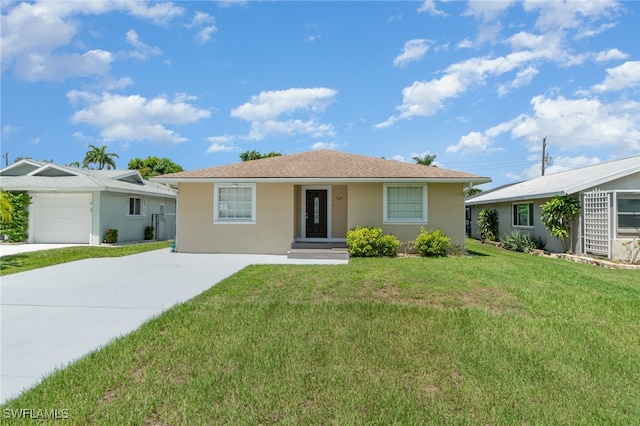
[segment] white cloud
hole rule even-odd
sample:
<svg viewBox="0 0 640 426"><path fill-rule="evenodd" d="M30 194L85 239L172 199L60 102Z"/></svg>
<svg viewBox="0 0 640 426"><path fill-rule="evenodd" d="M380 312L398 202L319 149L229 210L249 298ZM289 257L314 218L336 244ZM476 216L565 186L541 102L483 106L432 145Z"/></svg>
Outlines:
<svg viewBox="0 0 640 426"><path fill-rule="evenodd" d="M538 73L541 65L546 62L555 62L563 67L581 64L597 55L589 52L574 54L566 46L566 34L550 24L559 22L552 15L555 10L567 20L561 28L572 28L584 20L596 20L615 12L616 4L604 1L600 5L582 4L582 6L570 5L556 7L552 5L528 2L524 4L528 12L539 12L538 26L550 31L539 34L519 32L504 41L513 48L512 52L502 56L473 57L451 65L443 71L442 76L428 81L416 81L402 90L402 103L396 107L396 113L374 127L379 128L387 128L400 120L433 115L446 107L447 101L460 96L464 93L475 88L484 86L489 81L500 77L507 73L515 71L517 76L510 82L496 84L496 95L503 96L515 89L528 85ZM513 2L470 2L467 10L467 14L482 20L484 26L492 25ZM597 90L611 89L631 82L631 76L623 73L626 69L620 69L616 75L612 73L610 82L597 87ZM465 38L458 47L473 47L474 43ZM606 55L600 57L619 57L621 52L612 50Z"/></svg>
<svg viewBox="0 0 640 426"><path fill-rule="evenodd" d="M421 13L426 12L434 16L447 16L447 14L446 13L442 11L437 9L436 5L434 0L424 0L423 2L417 10L418 13Z"/></svg>
<svg viewBox="0 0 640 426"><path fill-rule="evenodd" d="M215 23L215 17L212 16L205 12L201 12L199 11L197 12L196 12L192 20L191 25L193 27L202 26L207 24L211 24Z"/></svg>
<svg viewBox="0 0 640 426"><path fill-rule="evenodd" d="M493 140L486 133L472 132L460 138L458 144L447 147L445 152L474 155L483 154L492 150Z"/></svg>
<svg viewBox="0 0 640 426"><path fill-rule="evenodd" d="M515 3L514 0L506 0L502 1L470 1L467 5L467 9L465 13L485 22L492 22L497 20L503 12L509 8Z"/></svg>
<svg viewBox="0 0 640 426"><path fill-rule="evenodd" d="M236 6L245 6L248 2L248 0L217 0L216 2L220 8L226 8Z"/></svg>
<svg viewBox="0 0 640 426"><path fill-rule="evenodd" d="M282 116L290 116L296 114L309 114L314 115L323 112L328 105L333 102L338 92L332 89L319 87L315 88L297 88L275 91L265 91L256 96L252 96L249 101L231 110L230 116L240 118L251 123L249 138L259 140L268 135L292 135L300 134L318 137L336 135L332 125L319 123L313 118L305 120L301 119L281 119Z"/></svg>
<svg viewBox="0 0 640 426"><path fill-rule="evenodd" d="M533 79L539 72L536 68L532 67L527 68L518 72L515 79L512 81L498 86L498 96L505 96L513 90L530 84Z"/></svg>
<svg viewBox="0 0 640 426"><path fill-rule="evenodd" d="M595 59L598 62L605 62L613 60L622 60L626 59L630 56L616 48L614 48L606 51L602 51L597 53Z"/></svg>
<svg viewBox="0 0 640 426"><path fill-rule="evenodd" d="M338 148L339 144L332 142L315 142L311 147L312 150L319 150L323 149L334 150Z"/></svg>
<svg viewBox="0 0 640 426"><path fill-rule="evenodd" d="M415 116L429 116L434 114L442 107L446 99L457 96L466 90L468 83L464 77L458 73L447 74L439 79L435 79L428 82L414 82L412 86L407 87L402 91L403 97L403 104L396 108L400 114L391 117L384 122L375 125L376 128L385 128L390 126L395 123L398 119L409 119Z"/></svg>
<svg viewBox="0 0 640 426"><path fill-rule="evenodd" d="M113 55L109 52L102 50L90 50L83 54L66 54L52 55L48 53L39 54L35 53L20 56L16 62L14 68L15 74L24 80L31 81L61 81L70 77L77 77L95 75L104 75L109 72L110 66L114 59Z"/></svg>
<svg viewBox="0 0 640 426"><path fill-rule="evenodd" d="M238 150L235 146L223 143L218 143L214 142L207 148L206 153L228 152L230 152Z"/></svg>
<svg viewBox="0 0 640 426"><path fill-rule="evenodd" d="M138 0L119 1L115 0L73 1L69 2L43 1L32 3L23 2L4 7L0 23L2 30L0 45L2 52L2 72L14 66L15 76L28 80L60 80L70 77L94 74L103 75L109 72L109 66L114 57L111 53L100 49L91 49L85 52L69 51L65 49L77 49L72 42L80 27L79 22L73 18L78 15L93 15L106 13L112 11L119 11L160 24L166 23L175 17L183 13L183 9L169 2L152 5Z"/></svg>
<svg viewBox="0 0 640 426"><path fill-rule="evenodd" d="M619 66L613 68L609 68L605 71L607 75L604 81L600 84L592 86L592 90L597 92L618 91L626 89L636 88L640 87L640 61L628 61Z"/></svg>
<svg viewBox="0 0 640 426"><path fill-rule="evenodd" d="M588 28L590 23L594 22L599 18L603 16L609 16L617 11L620 6L616 1L612 0L588 1L556 1L542 2L534 0L526 0L523 4L525 11L530 12L534 11L539 12L535 27L543 31L574 28L580 28L583 33Z"/></svg>
<svg viewBox="0 0 640 426"><path fill-rule="evenodd" d="M375 128L385 128L390 126L401 119L410 119L416 116L431 116L444 107L445 102L449 99L457 97L473 86L484 85L487 78L495 77L519 68L548 54L546 51L535 52L531 51L518 51L505 56L493 58L480 57L472 58L462 62L453 64L446 69L444 75L440 78L426 82L422 81L416 81L410 86L403 89L403 103L396 108L399 113L376 125ZM525 84L527 79L533 77L533 71L525 70L516 84Z"/></svg>
<svg viewBox="0 0 640 426"><path fill-rule="evenodd" d="M470 48L474 48L475 47L475 43L469 39L467 38L466 38L462 40L457 44L457 48L464 49Z"/></svg>
<svg viewBox="0 0 640 426"><path fill-rule="evenodd" d="M335 132L332 125L319 123L314 120L309 120L305 121L297 119L295 120L286 120L282 121L276 120L256 121L252 122L249 134L249 139L260 140L268 136L275 135L280 135L293 136L298 134L316 137L334 136Z"/></svg>
<svg viewBox="0 0 640 426"><path fill-rule="evenodd" d="M598 157L593 157L579 156L575 157L562 156L552 157L552 164L545 166L545 175L548 175L564 171L588 166L598 164L602 162ZM507 177L515 181L527 180L541 176L541 159L537 156L532 156L527 159L530 161L534 161L534 164L522 171L522 173L516 174L511 173L507 174Z"/></svg>
<svg viewBox="0 0 640 426"><path fill-rule="evenodd" d="M593 37L607 30L614 28L616 24L611 23L607 24L603 24L599 26L594 28L588 27L580 27L577 33L574 38L578 40L586 38Z"/></svg>
<svg viewBox="0 0 640 426"><path fill-rule="evenodd" d="M113 8L123 10L136 17L146 19L158 24L165 24L169 22L175 17L180 16L184 13L184 9L180 6L176 6L171 2L159 2L151 6L146 2L135 0L121 1L117 0L105 1Z"/></svg>
<svg viewBox="0 0 640 426"><path fill-rule="evenodd" d="M411 62L415 62L420 60L427 52L429 48L429 40L423 39L415 39L405 42L405 43L401 54L396 57L393 62L393 66L402 67L406 65Z"/></svg>
<svg viewBox="0 0 640 426"><path fill-rule="evenodd" d="M578 99L567 99L563 97L552 99L541 96L535 96L531 101L533 113L523 117L520 123L513 127L511 135L515 138L525 138L529 145L530 150L540 150L540 139L546 135L563 141L563 147L567 149L578 149L582 147L587 147L600 149L607 147L620 153L631 153L640 151L640 102L634 101L623 101L606 104L597 99L582 98Z"/></svg>
<svg viewBox="0 0 640 426"><path fill-rule="evenodd" d="M132 51L127 52L127 55L132 58L139 60L146 60L152 55L162 55L162 50L157 47L151 47L140 40L138 34L135 30L131 29L126 33L125 37L127 42L131 45L137 49Z"/></svg>
<svg viewBox="0 0 640 426"><path fill-rule="evenodd" d="M21 127L5 124L2 128L1 133L3 138L7 138L12 134L21 130Z"/></svg>
<svg viewBox="0 0 640 426"><path fill-rule="evenodd" d="M495 148L494 143L496 138L510 131L525 118L520 116L514 119L497 125L487 129L483 132L474 131L460 138L458 144L446 147L446 152L460 153L464 155L468 154L475 155L504 150L501 148Z"/></svg>
<svg viewBox="0 0 640 426"><path fill-rule="evenodd" d="M213 24L215 24L215 18L207 13L203 12L196 12L192 21L187 27L190 28L194 28L198 29L198 30L195 36L196 41L200 44L204 44L211 40L214 33L217 32L217 27Z"/></svg>
<svg viewBox="0 0 640 426"><path fill-rule="evenodd" d="M173 145L187 140L174 131L166 128L166 124L177 125L188 124L210 116L210 112L206 110L197 108L183 101L184 95L180 94L175 98L170 100L165 97L159 97L148 99L138 95L125 96L106 93L99 95L86 92L72 91L67 95L72 104L86 103L85 108L76 111L71 119L74 124L85 123L101 128L100 135L105 142L119 140L128 142L133 141L148 141L165 145Z"/></svg>
<svg viewBox="0 0 640 426"><path fill-rule="evenodd" d="M249 121L264 121L275 118L283 114L290 114L299 110L308 110L314 112L320 112L324 110L326 106L334 101L337 91L333 89L318 87L316 88L297 88L275 91L263 91L259 95L251 97L250 101L236 108L231 111L231 116L240 118Z"/></svg>

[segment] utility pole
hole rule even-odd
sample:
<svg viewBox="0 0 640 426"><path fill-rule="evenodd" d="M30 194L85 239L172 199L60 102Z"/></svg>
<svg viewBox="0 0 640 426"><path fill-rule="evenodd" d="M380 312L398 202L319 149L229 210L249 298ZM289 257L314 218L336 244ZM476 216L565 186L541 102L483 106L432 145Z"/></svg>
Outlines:
<svg viewBox="0 0 640 426"><path fill-rule="evenodd" d="M546 137L547 136L543 137L542 156L542 162L541 175L544 176L545 172L545 164L546 146Z"/></svg>
<svg viewBox="0 0 640 426"><path fill-rule="evenodd" d="M7 151L5 154L5 167L9 165L8 163L9 161L9 154Z"/></svg>
<svg viewBox="0 0 640 426"><path fill-rule="evenodd" d="M542 176L544 176L545 172L545 166L551 164L552 158L546 152L546 137L547 136L543 137L542 158Z"/></svg>

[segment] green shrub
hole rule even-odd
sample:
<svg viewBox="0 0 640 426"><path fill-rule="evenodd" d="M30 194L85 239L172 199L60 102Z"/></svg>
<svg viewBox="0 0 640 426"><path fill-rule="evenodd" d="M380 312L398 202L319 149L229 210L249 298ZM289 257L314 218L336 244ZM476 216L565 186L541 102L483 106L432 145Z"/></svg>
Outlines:
<svg viewBox="0 0 640 426"><path fill-rule="evenodd" d="M144 232L144 240L152 240L154 237L154 227L152 226L146 226Z"/></svg>
<svg viewBox="0 0 640 426"><path fill-rule="evenodd" d="M504 236L501 240L501 246L508 250L520 252L524 252L528 250L539 249L544 249L546 242L542 238L525 233L519 232L517 230Z"/></svg>
<svg viewBox="0 0 640 426"><path fill-rule="evenodd" d="M4 192L5 202L8 202L11 206L11 220L4 222L0 225L0 233L4 235L9 242L20 242L27 241L28 237L29 215L28 207L31 203L31 198L27 192Z"/></svg>
<svg viewBox="0 0 640 426"><path fill-rule="evenodd" d="M424 227L421 227L421 233L415 238L415 247L421 256L446 256L452 245L450 238L445 234L441 234L439 229L432 231L426 231Z"/></svg>
<svg viewBox="0 0 640 426"><path fill-rule="evenodd" d="M112 244L117 242L118 238L118 230L116 229L109 229L106 233L103 240L103 243L110 243Z"/></svg>
<svg viewBox="0 0 640 426"><path fill-rule="evenodd" d="M350 255L354 257L372 257L387 256L392 257L396 255L397 249L401 242L392 234L384 235L382 229L365 226L359 226L352 229L347 232L347 247Z"/></svg>
<svg viewBox="0 0 640 426"><path fill-rule="evenodd" d="M498 212L494 209L485 209L480 211L477 218L477 223L479 232L482 240L494 241L498 241L499 229L499 219Z"/></svg>

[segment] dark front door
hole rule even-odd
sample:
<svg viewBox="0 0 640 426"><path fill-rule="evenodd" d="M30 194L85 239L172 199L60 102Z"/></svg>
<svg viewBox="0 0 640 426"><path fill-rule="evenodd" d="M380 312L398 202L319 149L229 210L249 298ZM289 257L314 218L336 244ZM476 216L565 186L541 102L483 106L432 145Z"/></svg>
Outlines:
<svg viewBox="0 0 640 426"><path fill-rule="evenodd" d="M327 238L327 190L306 190L306 238Z"/></svg>

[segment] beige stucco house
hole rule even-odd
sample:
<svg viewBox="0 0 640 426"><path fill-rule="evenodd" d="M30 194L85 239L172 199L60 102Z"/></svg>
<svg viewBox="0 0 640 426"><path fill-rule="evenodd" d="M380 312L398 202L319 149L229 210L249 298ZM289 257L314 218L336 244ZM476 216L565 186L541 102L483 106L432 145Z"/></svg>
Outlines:
<svg viewBox="0 0 640 426"><path fill-rule="evenodd" d="M152 179L178 188L176 249L181 252L206 253L251 253L284 254L297 242L344 242L349 229L359 225L379 226L387 233L392 233L402 241L414 240L421 228L438 229L449 235L455 244L464 245L464 187L489 182L489 178L462 172L329 150L318 150L165 175Z"/></svg>

